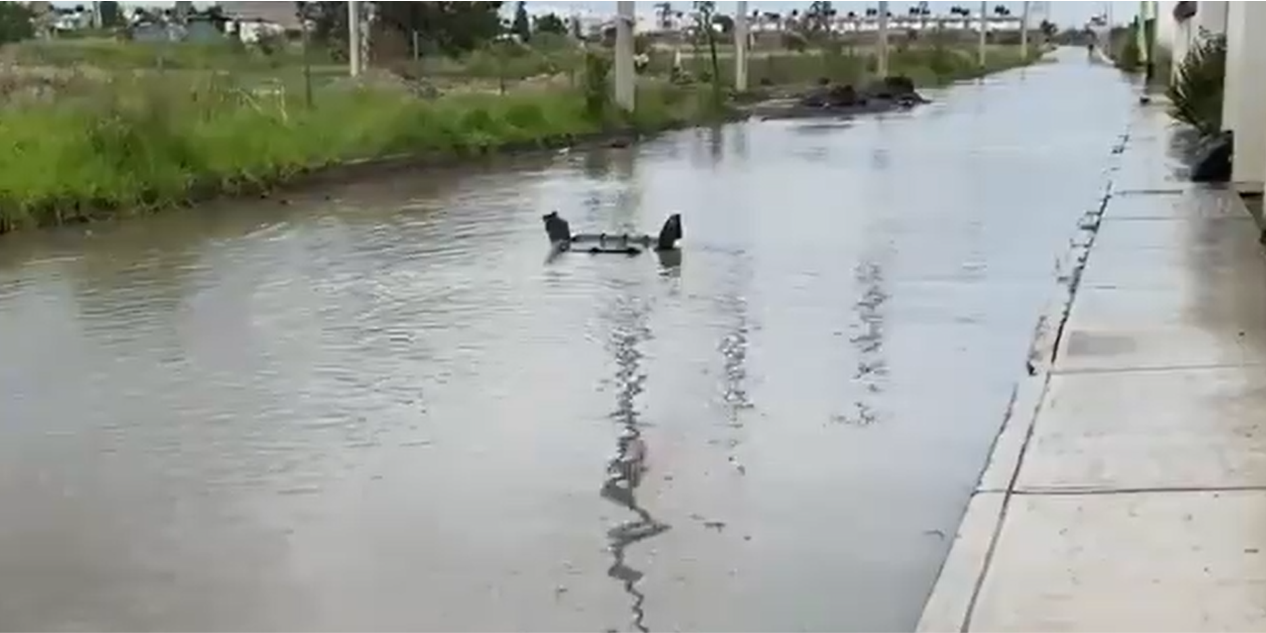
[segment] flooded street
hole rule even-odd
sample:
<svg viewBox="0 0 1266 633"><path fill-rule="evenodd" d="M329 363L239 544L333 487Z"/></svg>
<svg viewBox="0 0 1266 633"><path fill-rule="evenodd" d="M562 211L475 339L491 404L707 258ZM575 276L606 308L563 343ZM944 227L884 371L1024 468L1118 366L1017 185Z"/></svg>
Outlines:
<svg viewBox="0 0 1266 633"><path fill-rule="evenodd" d="M1118 73L1072 50L1051 63L930 94L938 102L909 114L850 122L755 122L669 134L639 147L508 161L495 168L394 177L262 203L236 203L105 226L7 238L0 243L0 628L11 630L728 630L913 630L1002 418L1069 235L1100 193L1111 146L1125 128L1133 92ZM549 262L540 216L555 208L578 231L655 230L671 212L682 212L686 236L679 261L572 253Z"/></svg>

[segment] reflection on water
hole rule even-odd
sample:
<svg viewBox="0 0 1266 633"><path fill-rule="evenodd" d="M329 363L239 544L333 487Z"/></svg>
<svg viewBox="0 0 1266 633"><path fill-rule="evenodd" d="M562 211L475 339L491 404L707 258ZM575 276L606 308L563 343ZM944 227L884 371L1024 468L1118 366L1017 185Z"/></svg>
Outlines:
<svg viewBox="0 0 1266 633"><path fill-rule="evenodd" d="M636 399L643 391L647 376L640 365L644 355L639 346L651 335L646 324L648 308L644 299L634 295L639 288L628 284L620 290L609 311L611 329L609 347L616 360L615 388L617 406L610 416L619 429L616 454L608 463L606 480L601 491L602 497L632 512L636 517L609 529L607 535L613 561L607 572L608 576L619 581L631 598L632 622L639 631L647 631L645 623L645 595L636 587L644 574L626 564L626 551L630 546L668 531L669 526L658 521L639 503L636 493L647 470L648 448L643 438Z"/></svg>
<svg viewBox="0 0 1266 633"><path fill-rule="evenodd" d="M884 339L884 320L882 308L888 298L883 285L884 277L881 263L874 261L862 261L856 268L855 277L862 289L855 306L857 321L854 326L859 332L850 339L858 352L857 371L852 379L863 388L855 404L855 415L842 417L839 421L858 426L867 426L876 422L878 418L876 407L872 403L882 395L888 370L887 363L883 353Z"/></svg>

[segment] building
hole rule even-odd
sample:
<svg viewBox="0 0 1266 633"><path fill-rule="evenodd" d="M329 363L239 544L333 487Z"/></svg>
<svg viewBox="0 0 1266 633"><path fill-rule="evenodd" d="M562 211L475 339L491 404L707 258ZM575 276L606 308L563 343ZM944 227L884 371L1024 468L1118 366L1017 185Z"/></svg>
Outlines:
<svg viewBox="0 0 1266 633"><path fill-rule="evenodd" d="M299 32L303 28L294 2L220 2L218 5L223 16L230 24L229 31L235 34L244 42L253 42L269 35Z"/></svg>

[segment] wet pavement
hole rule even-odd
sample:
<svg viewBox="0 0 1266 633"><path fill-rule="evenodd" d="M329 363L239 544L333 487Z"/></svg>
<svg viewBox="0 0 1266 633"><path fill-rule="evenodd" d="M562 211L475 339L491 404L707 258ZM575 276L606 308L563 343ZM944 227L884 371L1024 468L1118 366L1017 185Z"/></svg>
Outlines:
<svg viewBox="0 0 1266 633"><path fill-rule="evenodd" d="M412 175L306 194L291 203L232 204L83 230L12 237L0 252L0 505L0 629L613 630L912 630L990 450L1070 231L1098 194L1104 167L1135 97L1120 76L1075 50L1050 63L929 95L938 102L901 115L849 122L756 122L671 134L636 148L505 161L495 168ZM668 213L682 212L686 235L679 260L573 254L549 261L539 216L555 208L579 231L655 231Z"/></svg>
<svg viewBox="0 0 1266 633"><path fill-rule="evenodd" d="M1262 595L1266 541L1259 519L1266 517L1266 435L1263 418L1266 390L1261 361L1266 353L1266 265L1257 225L1234 190L1178 183L1166 154L1172 130L1164 106L1158 104L1138 109L1094 240L1050 373L1033 378L1044 390L1036 414L1012 418L1001 437L918 629L931 631L1251 631L1266 628L1266 602ZM1169 181L1179 189L1156 186Z"/></svg>

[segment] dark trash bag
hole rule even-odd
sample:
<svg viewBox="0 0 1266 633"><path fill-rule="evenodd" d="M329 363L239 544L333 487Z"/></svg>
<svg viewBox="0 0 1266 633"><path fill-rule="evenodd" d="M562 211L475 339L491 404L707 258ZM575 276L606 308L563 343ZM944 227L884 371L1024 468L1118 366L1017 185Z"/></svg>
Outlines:
<svg viewBox="0 0 1266 633"><path fill-rule="evenodd" d="M1193 182L1208 183L1225 183L1231 181L1234 140L1233 131L1226 131L1202 145L1197 151L1190 178Z"/></svg>

